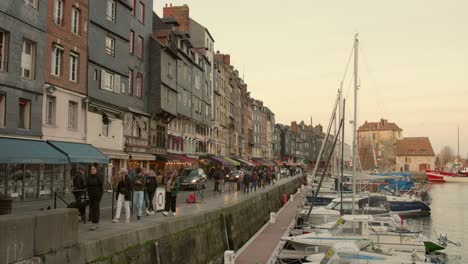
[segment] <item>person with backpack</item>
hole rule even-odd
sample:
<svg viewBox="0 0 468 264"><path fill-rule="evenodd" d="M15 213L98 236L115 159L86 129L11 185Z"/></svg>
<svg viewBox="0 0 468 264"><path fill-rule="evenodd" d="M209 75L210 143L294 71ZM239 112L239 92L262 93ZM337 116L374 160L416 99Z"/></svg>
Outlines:
<svg viewBox="0 0 468 264"><path fill-rule="evenodd" d="M75 204L71 207L73 208L77 208L79 211L82 221L85 222L86 218L86 209L87 203L85 193L86 195L86 189L85 174L84 176L85 169L82 167L78 167L78 168L74 174L72 180L72 192L75 198Z"/></svg>
<svg viewBox="0 0 468 264"><path fill-rule="evenodd" d="M157 187L157 181L156 174L152 169L148 174L145 179L146 183L146 191L148 199L148 206L146 210L147 215L153 215L155 214L154 209L153 200Z"/></svg>
<svg viewBox="0 0 468 264"><path fill-rule="evenodd" d="M117 193L116 197L117 201L117 207L115 217L112 221L115 223L118 223L120 218L122 205L123 206L125 207L126 218L125 222L128 223L130 222L130 209L131 191L132 193L131 187L131 183L126 169L122 168L119 173L119 180L117 186Z"/></svg>

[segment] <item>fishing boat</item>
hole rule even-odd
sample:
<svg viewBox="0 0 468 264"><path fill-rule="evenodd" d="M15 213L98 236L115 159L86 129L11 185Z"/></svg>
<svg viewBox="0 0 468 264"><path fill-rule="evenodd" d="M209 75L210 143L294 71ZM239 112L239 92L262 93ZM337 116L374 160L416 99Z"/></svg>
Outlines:
<svg viewBox="0 0 468 264"><path fill-rule="evenodd" d="M451 171L426 170L426 176L428 181L433 182L437 182L442 183L446 182L453 183L468 183L468 169L463 167L458 167L460 168L451 168Z"/></svg>
<svg viewBox="0 0 468 264"><path fill-rule="evenodd" d="M335 243L344 241L353 242L363 239L369 239L378 247L404 252L411 252L415 251L422 252L429 252L446 249L442 243L438 243L439 247L433 247L429 240L424 240L420 233L408 231L401 223L404 223L398 215L393 215L390 217L380 217L369 215L345 215L341 217L328 229L324 228L314 229L310 233L282 238L283 241L287 241L294 249L306 251L324 252L334 245ZM427 248L425 241L431 246Z"/></svg>
<svg viewBox="0 0 468 264"><path fill-rule="evenodd" d="M374 248L370 240L360 240L355 242L341 242L337 243L324 254L316 254L306 257L307 263L314 264L323 264L346 263L366 263L370 264L374 263L385 264L415 264L430 263L424 255L413 252L406 254L396 253L392 251L382 251L384 250Z"/></svg>

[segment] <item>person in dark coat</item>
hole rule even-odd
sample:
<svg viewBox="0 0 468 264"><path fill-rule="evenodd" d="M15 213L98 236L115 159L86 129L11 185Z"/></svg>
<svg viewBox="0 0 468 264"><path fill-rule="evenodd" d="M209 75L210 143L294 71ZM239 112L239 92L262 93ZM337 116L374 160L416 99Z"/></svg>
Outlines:
<svg viewBox="0 0 468 264"><path fill-rule="evenodd" d="M145 179L146 183L146 191L148 198L148 206L146 212L149 215L153 215L155 214L154 210L153 199L156 192L157 187L157 182L156 173L152 170L151 170Z"/></svg>
<svg viewBox="0 0 468 264"><path fill-rule="evenodd" d="M74 175L72 180L73 184L73 188L72 192L74 196L76 201L78 202L81 198L85 191L86 187L84 171L84 168L80 167L76 172Z"/></svg>
<svg viewBox="0 0 468 264"><path fill-rule="evenodd" d="M117 201L117 207L115 217L113 220L114 224L115 223L119 222L121 211L122 206L123 204L125 208L126 218L125 222L128 223L130 222L130 202L131 198L132 186L126 169L124 168L123 167L119 173L119 181L117 187L117 193L116 197Z"/></svg>
<svg viewBox="0 0 468 264"><path fill-rule="evenodd" d="M244 194L249 193L250 191L251 176L251 172L246 170L244 171L243 182L243 190Z"/></svg>
<svg viewBox="0 0 468 264"><path fill-rule="evenodd" d="M89 196L90 208L90 219L94 225L90 230L95 230L100 219L100 204L103 193L103 176L99 175L96 167L92 165L87 181L87 188Z"/></svg>
<svg viewBox="0 0 468 264"><path fill-rule="evenodd" d="M259 180L259 176L258 173L259 173L257 169L255 169L252 173L252 177L251 192L256 191L257 189L257 185Z"/></svg>

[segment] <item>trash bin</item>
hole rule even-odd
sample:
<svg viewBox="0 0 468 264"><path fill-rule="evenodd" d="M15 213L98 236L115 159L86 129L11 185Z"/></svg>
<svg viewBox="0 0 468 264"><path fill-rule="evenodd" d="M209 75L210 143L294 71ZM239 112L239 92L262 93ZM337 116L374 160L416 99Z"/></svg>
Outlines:
<svg viewBox="0 0 468 264"><path fill-rule="evenodd" d="M10 196L6 195L0 195L0 215L4 215L11 214L12 210L12 203L13 199Z"/></svg>

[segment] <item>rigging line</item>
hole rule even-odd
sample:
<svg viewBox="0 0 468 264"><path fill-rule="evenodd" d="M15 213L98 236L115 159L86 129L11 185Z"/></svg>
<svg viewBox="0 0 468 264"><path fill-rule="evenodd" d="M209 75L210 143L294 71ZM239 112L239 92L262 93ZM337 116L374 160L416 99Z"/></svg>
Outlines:
<svg viewBox="0 0 468 264"><path fill-rule="evenodd" d="M388 116L387 115L385 104L381 93L381 90L377 84L376 78L373 74L368 62L367 55L362 45L361 44L360 49L360 50L362 54L364 67L366 72L369 76L373 86L375 87L375 91L377 104L378 110L380 110L380 115L381 113L382 117Z"/></svg>
<svg viewBox="0 0 468 264"><path fill-rule="evenodd" d="M342 82L344 83L348 72L349 67L355 46L353 45L352 49L351 50L349 58L346 66L345 71L343 75L343 77L341 81Z"/></svg>

